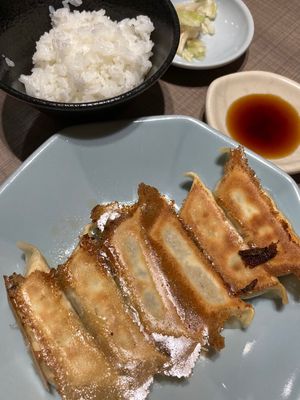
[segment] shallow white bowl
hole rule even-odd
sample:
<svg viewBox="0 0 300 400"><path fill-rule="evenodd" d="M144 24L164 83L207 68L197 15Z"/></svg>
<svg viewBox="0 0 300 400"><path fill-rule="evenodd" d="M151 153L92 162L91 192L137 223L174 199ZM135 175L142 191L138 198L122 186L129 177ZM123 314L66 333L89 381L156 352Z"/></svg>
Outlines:
<svg viewBox="0 0 300 400"><path fill-rule="evenodd" d="M206 119L208 124L228 136L230 136L226 124L226 117L229 106L236 100L241 97L251 94L271 94L279 96L289 103L300 113L300 84L283 76L269 72L261 71L245 71L224 76L213 81L209 87L207 92L206 103ZM270 160L288 173L295 173L300 171L300 145L292 154L286 157Z"/></svg>
<svg viewBox="0 0 300 400"><path fill-rule="evenodd" d="M191 69L209 69L219 67L233 61L242 55L248 48L252 40L254 32L254 24L252 16L246 5L240 0L216 0L218 7L218 11L216 19L214 22L216 33L212 36L203 34L202 39L206 46L206 57L202 60L195 60L188 62L181 57L176 55L173 61L173 65L184 68ZM184 2L190 2L193 0L172 0L174 5Z"/></svg>

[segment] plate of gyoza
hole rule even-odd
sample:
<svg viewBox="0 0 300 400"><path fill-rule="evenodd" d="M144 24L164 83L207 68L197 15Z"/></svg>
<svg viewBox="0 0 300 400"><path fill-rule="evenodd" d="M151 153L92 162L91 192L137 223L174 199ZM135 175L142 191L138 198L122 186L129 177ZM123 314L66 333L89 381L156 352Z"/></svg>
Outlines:
<svg viewBox="0 0 300 400"><path fill-rule="evenodd" d="M297 186L291 178L275 166L199 121L183 116L164 116L128 121L75 126L53 136L34 153L0 188L0 253L2 281L0 289L0 384L2 396L7 399L128 400L180 400L216 400L299 399L300 385L300 303L300 240L300 194Z"/></svg>

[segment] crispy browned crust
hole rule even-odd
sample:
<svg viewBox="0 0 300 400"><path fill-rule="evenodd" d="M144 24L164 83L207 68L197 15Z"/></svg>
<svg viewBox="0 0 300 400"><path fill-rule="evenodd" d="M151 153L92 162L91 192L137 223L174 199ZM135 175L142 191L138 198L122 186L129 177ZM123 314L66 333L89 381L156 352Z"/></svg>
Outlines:
<svg viewBox="0 0 300 400"><path fill-rule="evenodd" d="M43 364L49 372L56 388L63 399L78 400L83 398L88 399L106 399L119 398L118 391L113 387L118 385L117 376L110 368L103 355L98 349L93 339L82 326L80 321L60 290L52 273L47 274L36 270L26 278L16 274L4 278L9 299L39 365L44 372Z"/></svg>
<svg viewBox="0 0 300 400"><path fill-rule="evenodd" d="M267 292L271 292L282 298L283 302L287 303L287 297L285 289L275 277L270 274L261 266L251 269L246 266L238 253L248 248L248 247L234 227L227 219L223 211L216 202L212 193L205 186L197 175L193 173L188 173L193 179L193 185L180 211L180 217L191 233L195 241L206 253L212 262L215 269L221 276L224 281L228 286L233 294L246 298L252 297Z"/></svg>
<svg viewBox="0 0 300 400"><path fill-rule="evenodd" d="M112 221L108 221L98 243L100 252L108 255L110 262L110 268L121 292L132 313L134 319L153 340L161 351L168 356L164 373L169 376L186 377L190 375L200 351L199 341L193 338L181 320L173 303L174 300L169 291L169 284L161 273L158 265L159 261L149 242L141 225L140 218L140 211L137 204L119 209L119 218Z"/></svg>
<svg viewBox="0 0 300 400"><path fill-rule="evenodd" d="M278 254L264 265L264 267L271 275L278 276L294 273L298 278L300 275L300 242L299 238L286 218L278 209L275 203L262 187L254 172L249 166L242 147L231 150L229 158L225 166L224 175L218 184L215 193L218 202L235 225L246 242L251 246L264 247L268 246L272 243L277 243Z"/></svg>
<svg viewBox="0 0 300 400"><path fill-rule="evenodd" d="M187 331L181 321L174 306L170 300L169 295L162 281L158 275L156 255L153 251L141 227L139 214L137 214L137 206L136 204L122 213L119 219L111 222L107 227L103 239L103 247L110 260L113 273L119 283L120 288L128 302L137 312L144 327L149 334L155 332L164 335L178 337L187 335ZM126 241L126 236L134 238L137 245L141 246L146 255L145 268L145 273L148 279L148 287L138 280L131 268L133 264L126 256L126 249L122 246ZM161 308L157 315L151 313L145 304L142 295L144 290L150 289L155 297Z"/></svg>
<svg viewBox="0 0 300 400"><path fill-rule="evenodd" d="M121 375L134 377L132 386L138 387L163 369L163 365L167 361L167 357L159 352L155 346L141 331L139 326L134 323L113 278L108 270L107 264L101 255L97 241L85 234L80 240L79 244L71 256L65 264L58 267L56 274L62 288L73 306L79 315L82 322L97 341L99 346L111 363L119 370Z"/></svg>
<svg viewBox="0 0 300 400"><path fill-rule="evenodd" d="M220 276L216 273L208 259L192 240L189 233L180 222L172 205L162 197L156 189L141 183L139 189L139 206L142 215L141 220L150 242L159 257L161 270L166 277L173 295L177 302L178 307L186 325L202 343L208 339L210 344L217 349L224 347L224 338L219 334L225 322L233 316L249 324L253 316L253 308L240 300L229 296L228 290ZM206 288L207 283L209 287L209 293Z"/></svg>
<svg viewBox="0 0 300 400"><path fill-rule="evenodd" d="M12 280L14 280L21 283L22 277L14 273L11 277L5 276L4 277L5 286L7 290L7 294L8 302L14 315L16 321L19 328L21 332L27 348L30 354L34 364L34 366L46 390L50 391L51 388L50 385L54 385L54 383L51 375L43 363L39 359L39 352L33 348L30 344L33 340L30 335L30 331L25 329L25 327L16 311L16 309L12 300L14 298L13 294L15 285ZM10 288L10 290L7 289Z"/></svg>
<svg viewBox="0 0 300 400"><path fill-rule="evenodd" d="M98 223L96 222L100 219L103 214L116 211L121 211L119 212L123 214L127 212L129 212L130 213L132 209L132 205L121 204L116 201L112 202L103 204L99 204L94 207L91 212L91 219L93 223Z"/></svg>

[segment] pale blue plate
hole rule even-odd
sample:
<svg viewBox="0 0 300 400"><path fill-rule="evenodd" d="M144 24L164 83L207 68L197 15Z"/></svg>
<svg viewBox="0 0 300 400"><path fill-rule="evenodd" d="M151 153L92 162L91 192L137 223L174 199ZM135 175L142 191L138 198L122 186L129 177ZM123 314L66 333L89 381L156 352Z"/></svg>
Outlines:
<svg viewBox="0 0 300 400"><path fill-rule="evenodd" d="M66 259L73 247L83 225L88 222L90 209L98 202L113 200L127 201L135 199L137 185L142 181L156 186L180 204L186 195L184 172L193 170L201 175L207 185L213 187L222 174L222 160L219 149L236 144L232 140L218 133L201 122L189 118L179 117L154 117L131 122L122 122L73 127L51 138L28 159L21 167L0 189L0 262L1 274L10 274L15 271L22 272L24 267L22 256L15 246L17 240L29 241L40 248L53 266ZM155 384L149 398L153 400L259 400L299 400L300 388L300 342L299 338L300 326L300 283L292 278L285 278L290 296L290 304L279 310L271 300L260 298L252 301L256 308L256 317L248 330L225 330L226 347L220 354L210 358L200 358L192 378L183 381L161 380ZM7 302L3 282L0 287L0 398L11 400L55 399L59 396L46 393L32 366L21 336ZM300 233L300 198L297 186L288 176L276 167L252 153L248 152L250 163L281 209L293 223L296 231Z"/></svg>
<svg viewBox="0 0 300 400"><path fill-rule="evenodd" d="M218 8L217 16L214 22L215 30L215 35L200 35L206 47L206 54L204 60L197 60L187 61L178 55L175 55L172 64L178 67L189 69L210 69L220 67L233 61L240 57L248 48L252 41L254 33L254 22L250 11L246 5L242 0L216 0ZM173 5L186 2L190 2L193 0L172 0Z"/></svg>

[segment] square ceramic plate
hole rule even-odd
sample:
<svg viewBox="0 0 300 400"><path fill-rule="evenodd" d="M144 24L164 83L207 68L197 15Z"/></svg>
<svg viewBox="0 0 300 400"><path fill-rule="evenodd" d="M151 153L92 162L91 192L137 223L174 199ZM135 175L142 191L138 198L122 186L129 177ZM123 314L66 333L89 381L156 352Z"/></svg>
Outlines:
<svg viewBox="0 0 300 400"><path fill-rule="evenodd" d="M193 170L201 175L207 185L213 188L222 173L222 158L220 152L221 147L236 145L228 138L223 136L199 121L183 117L155 117L132 122L112 123L73 127L51 138L25 162L22 166L0 189L0 266L2 275L23 271L24 263L22 256L15 246L16 240L25 240L35 244L42 250L53 266L66 259L73 247L83 225L88 222L90 209L98 202L114 200L125 201L136 199L136 186L142 181L156 186L180 205L186 194L184 172ZM220 354L210 357L201 356L191 379L179 381L168 379L156 381L151 392L149 400L262 400L299 400L300 386L300 339L300 287L299 282L291 278L285 278L291 303L281 309L270 299L260 298L253 300L256 310L256 317L248 330L223 330L227 345ZM1 282L0 291L0 398L12 400L59 399L58 395L46 393L32 366L20 333L7 303L3 282ZM289 177L271 164L249 152L250 163L279 206L293 223L296 230L300 233L300 199L297 187Z"/></svg>

